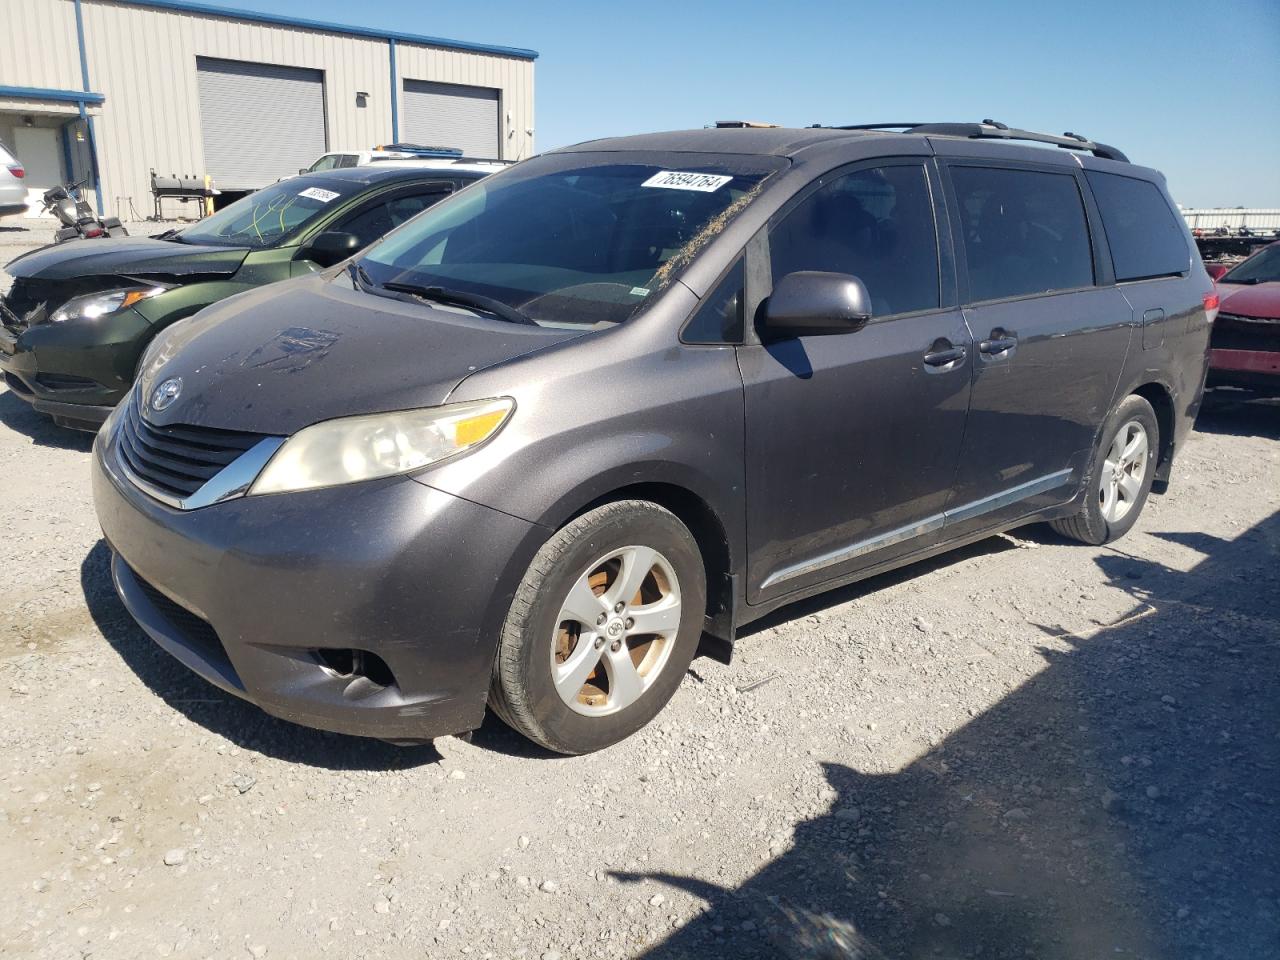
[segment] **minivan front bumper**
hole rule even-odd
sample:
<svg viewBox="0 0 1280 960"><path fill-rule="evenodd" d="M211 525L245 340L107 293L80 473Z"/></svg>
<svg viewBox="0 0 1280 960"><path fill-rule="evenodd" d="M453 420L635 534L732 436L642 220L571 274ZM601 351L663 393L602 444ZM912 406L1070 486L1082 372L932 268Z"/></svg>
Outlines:
<svg viewBox="0 0 1280 960"><path fill-rule="evenodd" d="M292 494L246 497L191 511L174 510L140 492L114 465L113 439L100 434L94 450L92 485L97 515L112 553L112 578L124 605L155 642L205 679L281 718L311 727L390 740L420 740L474 729L482 722L497 637L517 582L548 532L539 526L400 477Z"/></svg>

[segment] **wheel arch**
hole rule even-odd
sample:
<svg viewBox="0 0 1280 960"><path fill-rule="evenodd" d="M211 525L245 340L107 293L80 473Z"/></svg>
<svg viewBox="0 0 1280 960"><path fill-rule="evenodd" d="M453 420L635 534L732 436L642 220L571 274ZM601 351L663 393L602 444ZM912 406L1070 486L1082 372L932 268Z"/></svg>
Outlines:
<svg viewBox="0 0 1280 960"><path fill-rule="evenodd" d="M1156 380L1149 380L1135 386L1128 391L1128 395L1142 396L1152 407L1155 413L1160 436L1155 477L1153 489L1160 494L1165 491L1171 472L1175 442L1175 425L1176 417L1174 400L1172 390L1163 382Z"/></svg>
<svg viewBox="0 0 1280 960"><path fill-rule="evenodd" d="M607 503L631 499L655 503L674 514L690 531L698 545L703 561L707 590L707 605L704 622L704 653L727 664L734 638L737 597L737 562L741 549L724 517L707 496L695 490L691 484L672 477L627 481L615 477L613 483L593 485L578 496L574 505L563 509L563 513L551 526L558 529L579 516ZM641 471L627 470L631 478Z"/></svg>

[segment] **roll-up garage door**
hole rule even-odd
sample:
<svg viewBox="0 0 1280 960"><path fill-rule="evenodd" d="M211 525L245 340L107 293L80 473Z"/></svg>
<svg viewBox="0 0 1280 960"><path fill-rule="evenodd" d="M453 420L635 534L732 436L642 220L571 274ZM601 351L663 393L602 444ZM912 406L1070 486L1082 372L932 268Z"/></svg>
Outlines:
<svg viewBox="0 0 1280 960"><path fill-rule="evenodd" d="M196 60L206 172L213 176L217 187L224 190L257 189L306 167L327 151L322 71L200 57Z"/></svg>
<svg viewBox="0 0 1280 960"><path fill-rule="evenodd" d="M495 89L405 79L402 106L403 119L401 133L402 141L425 146L460 148L467 157L499 159L499 91Z"/></svg>

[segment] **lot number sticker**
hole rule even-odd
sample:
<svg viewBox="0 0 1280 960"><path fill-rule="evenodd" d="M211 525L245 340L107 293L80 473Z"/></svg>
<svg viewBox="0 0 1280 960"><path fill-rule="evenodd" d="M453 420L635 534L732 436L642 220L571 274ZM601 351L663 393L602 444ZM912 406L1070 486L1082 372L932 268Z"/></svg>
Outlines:
<svg viewBox="0 0 1280 960"><path fill-rule="evenodd" d="M642 187L688 190L702 192L713 192L732 180L733 176L707 174L693 172L663 171L654 175L643 183Z"/></svg>
<svg viewBox="0 0 1280 960"><path fill-rule="evenodd" d="M341 195L337 192L331 191L316 187L311 187L300 192L298 196L314 199L326 204Z"/></svg>

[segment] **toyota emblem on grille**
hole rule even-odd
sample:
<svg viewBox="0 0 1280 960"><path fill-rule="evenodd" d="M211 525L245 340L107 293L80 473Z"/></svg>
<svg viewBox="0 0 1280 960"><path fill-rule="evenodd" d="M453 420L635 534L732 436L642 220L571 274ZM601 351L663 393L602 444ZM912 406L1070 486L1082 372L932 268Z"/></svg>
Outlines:
<svg viewBox="0 0 1280 960"><path fill-rule="evenodd" d="M158 385L151 394L150 405L154 411L159 412L169 407L179 395L182 389L182 382L181 377L167 379Z"/></svg>

